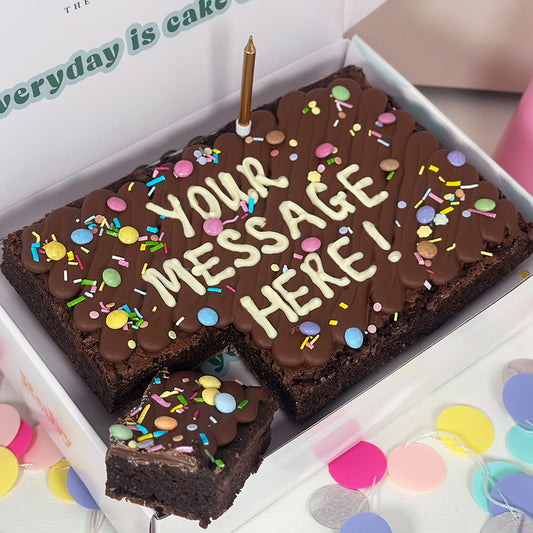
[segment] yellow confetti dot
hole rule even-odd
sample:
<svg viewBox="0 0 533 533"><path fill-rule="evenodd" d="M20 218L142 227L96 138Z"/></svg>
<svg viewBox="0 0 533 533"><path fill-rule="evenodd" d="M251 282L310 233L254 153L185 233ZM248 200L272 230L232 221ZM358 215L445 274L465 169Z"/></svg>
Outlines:
<svg viewBox="0 0 533 533"><path fill-rule="evenodd" d="M471 407L459 405L445 409L439 416L437 423L437 427L438 431L448 432L457 438L460 442L451 437L445 436L440 437L446 446L456 452L462 455L467 455L461 444L465 446L475 454L479 455L488 450L494 441L494 430L492 425L488 418L480 411Z"/></svg>
<svg viewBox="0 0 533 533"><path fill-rule="evenodd" d="M296 139L290 139L289 141L289 145L290 147L294 147L298 146L298 143Z"/></svg>
<svg viewBox="0 0 533 533"><path fill-rule="evenodd" d="M130 339L127 344L129 348L133 350L136 346L136 342L132 339Z"/></svg>
<svg viewBox="0 0 533 533"><path fill-rule="evenodd" d="M125 326L128 320L128 315L125 311L121 309L116 310L112 311L106 316L106 325L111 329L120 329Z"/></svg>
<svg viewBox="0 0 533 533"><path fill-rule="evenodd" d="M65 246L61 243L57 241L52 241L45 245L45 252L48 258L54 261L58 261L64 258L67 253Z"/></svg>
<svg viewBox="0 0 533 533"><path fill-rule="evenodd" d="M357 123L356 123L352 126L352 130L355 132L356 132L360 131L362 127L361 124Z"/></svg>
<svg viewBox="0 0 533 533"><path fill-rule="evenodd" d="M131 226L124 226L120 228L118 234L118 238L122 243L127 244L131 244L136 243L139 237L139 234L137 230Z"/></svg>
<svg viewBox="0 0 533 533"><path fill-rule="evenodd" d="M51 466L48 474L48 485L53 494L59 498L66 501L73 502L73 500L68 491L66 484L66 478L69 466L69 463L64 459Z"/></svg>
<svg viewBox="0 0 533 533"><path fill-rule="evenodd" d="M202 398L204 402L211 406L215 405L215 398L220 392L218 389L214 388L206 388L202 390Z"/></svg>
<svg viewBox="0 0 533 533"><path fill-rule="evenodd" d="M311 111L313 115L317 115L321 113L320 108L316 106L311 109Z"/></svg>
<svg viewBox="0 0 533 533"><path fill-rule="evenodd" d="M221 383L219 379L214 376L208 375L203 375L198 379L198 383L204 388L213 388L218 389L221 387Z"/></svg>
<svg viewBox="0 0 533 533"><path fill-rule="evenodd" d="M317 102L314 100L313 100L308 103L308 107L312 109L316 107L317 106Z"/></svg>
<svg viewBox="0 0 533 533"><path fill-rule="evenodd" d="M19 468L19 464L17 459L13 452L7 448L0 446L0 471L2 474L0 477L0 496L6 494L14 485L18 477Z"/></svg>

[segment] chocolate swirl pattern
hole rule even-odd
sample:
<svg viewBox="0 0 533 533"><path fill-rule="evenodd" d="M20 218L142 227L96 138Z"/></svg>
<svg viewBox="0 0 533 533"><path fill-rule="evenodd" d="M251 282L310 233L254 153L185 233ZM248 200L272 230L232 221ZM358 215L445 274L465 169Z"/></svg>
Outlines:
<svg viewBox="0 0 533 533"><path fill-rule="evenodd" d="M339 344L358 349L369 335L380 335L370 316L401 313L408 289L431 289L454 278L462 267L490 254L486 244L501 243L506 234L518 235L516 208L489 183L482 180L460 152L443 150L430 132L416 131L414 118L406 111L394 109L384 93L376 89L362 90L354 80L342 79L325 88L289 93L280 100L276 116L264 110L252 113L252 133L246 140L228 132L218 137L213 146L189 146L175 165L156 167L148 181L127 183L116 193L103 189L86 196L81 209L61 208L23 232L23 264L32 272L48 272L50 292L73 309L75 325L82 331L100 331L100 351L108 361L124 361L138 347L153 353L167 346L179 330L193 332L204 326L222 328L230 325L251 336L257 347L271 349L276 362L288 367L325 364Z"/></svg>

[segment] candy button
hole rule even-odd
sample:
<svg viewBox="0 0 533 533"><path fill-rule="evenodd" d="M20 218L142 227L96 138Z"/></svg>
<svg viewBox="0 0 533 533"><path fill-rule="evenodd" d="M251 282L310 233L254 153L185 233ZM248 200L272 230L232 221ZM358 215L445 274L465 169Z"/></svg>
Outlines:
<svg viewBox="0 0 533 533"><path fill-rule="evenodd" d="M66 250L65 246L61 243L56 241L52 241L45 245L44 249L47 256L50 260L58 261L64 258L66 254Z"/></svg>
<svg viewBox="0 0 533 533"><path fill-rule="evenodd" d="M306 322L302 322L299 326L299 330L303 335L310 336L314 336L320 333L321 328L320 327L317 323L310 321L304 321Z"/></svg>
<svg viewBox="0 0 533 533"><path fill-rule="evenodd" d="M28 448L31 442L32 438L32 430L28 423L23 420L21 420L19 429L17 434L13 440L6 447L13 452L16 457L20 457Z"/></svg>
<svg viewBox="0 0 533 533"><path fill-rule="evenodd" d="M398 160L391 158L387 158L382 160L379 164L380 169L384 171L385 172L391 172L396 170L399 168L400 164Z"/></svg>
<svg viewBox="0 0 533 533"><path fill-rule="evenodd" d="M198 380L198 382L202 387L207 388L214 388L216 389L220 388L221 384L220 380L214 376L208 375L202 375Z"/></svg>
<svg viewBox="0 0 533 533"><path fill-rule="evenodd" d="M334 98L341 101L347 101L350 97L350 91L345 87L341 85L337 85L332 88L331 93Z"/></svg>
<svg viewBox="0 0 533 533"><path fill-rule="evenodd" d="M273 145L277 145L281 143L285 140L285 133L279 130L271 130L266 134L265 139L268 144Z"/></svg>
<svg viewBox="0 0 533 533"><path fill-rule="evenodd" d="M360 348L363 343L363 335L360 329L353 327L354 328L349 328L345 330L344 337L345 341L348 346L354 349Z"/></svg>
<svg viewBox="0 0 533 533"><path fill-rule="evenodd" d="M67 470L66 481L67 490L74 501L83 507L93 510L97 510L98 506L90 494L87 488L72 467Z"/></svg>
<svg viewBox="0 0 533 533"><path fill-rule="evenodd" d="M125 244L131 244L136 243L139 237L138 231L134 228L130 226L124 226L119 229L118 236L119 241Z"/></svg>
<svg viewBox="0 0 533 533"><path fill-rule="evenodd" d="M217 218L212 217L205 220L203 224L203 229L206 234L212 236L216 236L221 233L223 229L223 225L222 221Z"/></svg>
<svg viewBox="0 0 533 533"><path fill-rule="evenodd" d="M38 470L47 468L56 463L62 458L62 454L55 445L44 429L41 425L37 425L33 430L32 440L27 450L21 455L20 460L21 464L24 464L26 469L31 470Z"/></svg>
<svg viewBox="0 0 533 533"><path fill-rule="evenodd" d="M396 117L393 113L389 112L383 112L385 113L381 113L378 117L378 121L382 122L381 123L386 125L394 123L396 121Z"/></svg>
<svg viewBox="0 0 533 533"><path fill-rule="evenodd" d="M134 436L132 430L128 427L124 425L120 424L114 424L109 427L109 433L114 439L125 441L130 439Z"/></svg>
<svg viewBox="0 0 533 533"><path fill-rule="evenodd" d="M466 161L466 159L465 155L461 152L457 150L452 150L447 154L447 158L450 163L454 166L456 167L460 167L464 165Z"/></svg>
<svg viewBox="0 0 533 533"><path fill-rule="evenodd" d="M321 241L319 238L315 237L308 237L302 241L301 246L302 250L309 253L317 251L321 246Z"/></svg>
<svg viewBox="0 0 533 533"><path fill-rule="evenodd" d="M18 476L19 466L16 456L8 449L0 446L0 496L2 496L8 492L12 488L16 481Z"/></svg>
<svg viewBox="0 0 533 533"><path fill-rule="evenodd" d="M314 170L313 170L309 172L307 176L308 181L313 182L319 182L321 179L321 175L318 171Z"/></svg>
<svg viewBox="0 0 533 533"><path fill-rule="evenodd" d="M487 212L491 211L495 208L496 204L493 200L486 198L480 198L475 202L474 207L476 209L480 211Z"/></svg>
<svg viewBox="0 0 533 533"><path fill-rule="evenodd" d="M125 211L127 207L127 204L122 198L114 196L116 197L112 197L108 198L107 203L106 201L108 207L113 211L117 212L121 212Z"/></svg>
<svg viewBox="0 0 533 533"><path fill-rule="evenodd" d="M194 168L192 162L185 160L181 160L175 163L173 171L176 176L180 178L184 178L190 176L192 173Z"/></svg>
<svg viewBox="0 0 533 533"><path fill-rule="evenodd" d="M0 446L6 446L11 443L18 433L21 423L20 415L14 407L8 404L0 404Z"/></svg>
<svg viewBox="0 0 533 533"><path fill-rule="evenodd" d="M198 429L198 425L196 424L190 423L192 424L188 424L186 428L189 431L196 431Z"/></svg>
<svg viewBox="0 0 533 533"><path fill-rule="evenodd" d="M215 405L218 410L223 413L229 413L233 412L236 408L236 400L231 394L227 393L220 393L215 396Z"/></svg>
<svg viewBox="0 0 533 533"><path fill-rule="evenodd" d="M64 458L51 467L47 479L49 488L54 495L60 499L71 502L74 502L68 491L66 484L66 478L69 467L69 464Z"/></svg>
<svg viewBox="0 0 533 533"><path fill-rule="evenodd" d="M175 418L168 416L160 416L154 420L154 424L157 429L166 431L170 431L174 429L178 426L178 422Z"/></svg>
<svg viewBox="0 0 533 533"><path fill-rule="evenodd" d="M93 240L93 234L90 230L81 228L74 230L71 234L71 239L74 243L79 245L83 245L87 244Z"/></svg>
<svg viewBox="0 0 533 533"><path fill-rule="evenodd" d="M417 244L417 251L420 256L426 259L430 259L436 256L438 252L438 250L435 244L428 241L423 241Z"/></svg>
<svg viewBox="0 0 533 533"><path fill-rule="evenodd" d="M125 326L128 320L128 315L125 311L121 309L116 310L112 311L106 316L106 325L111 329L120 329Z"/></svg>
<svg viewBox="0 0 533 533"><path fill-rule="evenodd" d="M118 287L121 282L121 276L119 272L113 268L106 268L102 273L102 279L108 286L113 287Z"/></svg>
<svg viewBox="0 0 533 533"><path fill-rule="evenodd" d="M435 216L435 209L428 205L424 205L417 210L416 214L416 218L419 223L423 224L427 224L431 222Z"/></svg>
<svg viewBox="0 0 533 533"><path fill-rule="evenodd" d="M208 307L203 307L197 314L197 318L201 324L207 326L211 326L215 325L218 321L218 316L217 312L213 309Z"/></svg>
<svg viewBox="0 0 533 533"><path fill-rule="evenodd" d="M202 390L202 400L209 405L214 406L215 404L215 400L216 396L220 394L220 391L216 388L206 388Z"/></svg>
<svg viewBox="0 0 533 533"><path fill-rule="evenodd" d="M334 148L332 144L328 142L326 142L317 146L315 150L315 156L319 158L325 158L332 154Z"/></svg>

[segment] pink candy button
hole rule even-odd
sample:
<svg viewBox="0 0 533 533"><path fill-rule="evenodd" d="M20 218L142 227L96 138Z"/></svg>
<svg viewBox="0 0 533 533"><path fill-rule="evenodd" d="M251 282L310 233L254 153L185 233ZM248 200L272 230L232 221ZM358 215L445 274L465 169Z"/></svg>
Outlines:
<svg viewBox="0 0 533 533"><path fill-rule="evenodd" d="M321 246L321 240L316 237L308 237L302 241L301 246L302 250L306 252L314 252L318 250Z"/></svg>
<svg viewBox="0 0 533 533"><path fill-rule="evenodd" d="M173 170L175 175L180 178L184 178L190 176L193 171L193 165L191 161L185 160L179 160L174 166Z"/></svg>
<svg viewBox="0 0 533 533"><path fill-rule="evenodd" d="M122 198L118 197L110 197L107 201L107 206L113 211L118 212L122 212L126 210L127 206L127 204Z"/></svg>
<svg viewBox="0 0 533 533"><path fill-rule="evenodd" d="M223 225L222 221L217 218L212 217L205 220L203 224L203 229L206 234L212 236L217 236L223 229Z"/></svg>
<svg viewBox="0 0 533 533"><path fill-rule="evenodd" d="M332 154L334 148L332 144L328 142L326 142L321 144L316 147L315 152L316 157L321 158L325 158Z"/></svg>
<svg viewBox="0 0 533 533"><path fill-rule="evenodd" d="M381 113L378 117L378 119L381 123L386 125L394 123L396 121L396 117L393 113L387 112L383 113Z"/></svg>

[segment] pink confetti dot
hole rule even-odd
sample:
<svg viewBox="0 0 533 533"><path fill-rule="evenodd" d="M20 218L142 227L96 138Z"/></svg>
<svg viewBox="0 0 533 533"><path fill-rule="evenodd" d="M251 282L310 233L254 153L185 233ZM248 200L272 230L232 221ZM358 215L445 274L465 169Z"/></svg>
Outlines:
<svg viewBox="0 0 533 533"><path fill-rule="evenodd" d="M382 478L385 473L387 465L386 457L378 447L366 441L361 441L336 459L329 463L328 468L330 474L337 483L346 488L353 489L361 489L371 487L378 483Z"/></svg>
<svg viewBox="0 0 533 533"><path fill-rule="evenodd" d="M377 328L374 324L370 324L367 328L367 331L372 334L377 332Z"/></svg>
<svg viewBox="0 0 533 533"><path fill-rule="evenodd" d="M31 442L32 438L32 430L27 421L21 420L19 430L15 438L11 441L7 447L17 458L21 456L28 448Z"/></svg>
<svg viewBox="0 0 533 533"><path fill-rule="evenodd" d="M33 430L33 435L30 445L26 451L21 455L20 460L21 464L24 464L26 469L31 470L38 470L47 468L58 462L63 456L41 425L37 425Z"/></svg>
<svg viewBox="0 0 533 533"><path fill-rule="evenodd" d="M12 406L8 404L0 404L0 446L8 446L16 436L19 430L21 422L20 416L17 410Z"/></svg>

